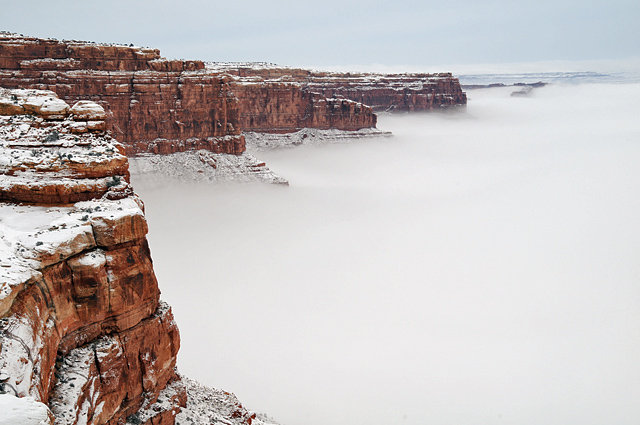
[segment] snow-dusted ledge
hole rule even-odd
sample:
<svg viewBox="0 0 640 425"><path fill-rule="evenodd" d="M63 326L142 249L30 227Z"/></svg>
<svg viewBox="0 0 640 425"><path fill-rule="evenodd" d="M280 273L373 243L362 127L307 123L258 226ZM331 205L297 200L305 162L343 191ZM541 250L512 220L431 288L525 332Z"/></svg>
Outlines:
<svg viewBox="0 0 640 425"><path fill-rule="evenodd" d="M176 417L175 425L207 425L211 424L234 425L245 425L248 423L252 425L279 425L278 422L264 414L254 412L242 406L234 394L218 389L207 387L192 379L182 376L182 382L185 386L187 391L187 407L182 409Z"/></svg>
<svg viewBox="0 0 640 425"><path fill-rule="evenodd" d="M288 185L288 181L271 171L265 164L246 152L240 155L222 154L215 154L205 150L180 152L166 155L145 154L129 158L129 169L133 180L153 185L158 176L174 180L190 182L196 181L203 182L263 182L277 184Z"/></svg>
<svg viewBox="0 0 640 425"><path fill-rule="evenodd" d="M309 128L305 128L296 132L290 133L266 133L244 132L247 149L255 151L260 151L268 149L292 147L302 145L316 145L332 143L345 143L351 140L376 137L389 137L393 135L389 132L382 131L376 128L366 128L355 131L348 131L333 129L324 130Z"/></svg>
<svg viewBox="0 0 640 425"><path fill-rule="evenodd" d="M275 184L288 185L288 181L275 173L248 151L239 155L223 154L216 154L206 150L180 152L166 155L142 154L129 158L129 170L133 180L149 186L156 186L164 184L164 180L190 182L212 182L216 183L233 182L262 182ZM391 133L372 128L368 128L355 131L345 131L333 129L325 130L306 128L293 133L266 133L244 132L247 150L258 152L270 149L287 148L303 145L316 145L348 142L357 139L380 137L390 137Z"/></svg>

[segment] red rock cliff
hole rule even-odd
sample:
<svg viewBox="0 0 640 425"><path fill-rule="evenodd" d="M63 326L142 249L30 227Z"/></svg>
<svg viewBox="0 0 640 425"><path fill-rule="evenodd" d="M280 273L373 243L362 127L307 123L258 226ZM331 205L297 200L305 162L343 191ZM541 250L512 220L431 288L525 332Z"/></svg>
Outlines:
<svg viewBox="0 0 640 425"><path fill-rule="evenodd" d="M376 126L376 117L368 106L344 97L337 99L306 90L301 83L270 79L248 81L231 76L226 69L205 68L201 61L172 61L161 58L158 50L127 46L33 38L0 32L0 85L11 88L22 87L54 90L62 99L71 103L81 100L92 100L101 104L107 111L107 124L117 138L124 143L129 154L146 152L166 154L191 149L206 149L216 153L242 153L245 149L241 130L277 132L295 131L305 127L350 130Z"/></svg>
<svg viewBox="0 0 640 425"><path fill-rule="evenodd" d="M201 61L166 60L160 57L158 50L126 46L22 37L14 34L0 33L0 85L9 88L35 88L55 91L62 99L70 103L82 100L93 100L102 105L107 112L108 127L125 146L129 154L148 152L164 154L192 149L206 149L216 153L242 153L245 149L238 122L237 100L230 90L228 76L206 71Z"/></svg>
<svg viewBox="0 0 640 425"><path fill-rule="evenodd" d="M369 106L375 111L426 111L447 107L465 105L467 100L458 80L449 73L427 74L410 74L344 73L315 71L283 67L267 64L215 64L209 64L210 68L221 70L235 76L237 81L247 84L253 84L257 81L276 82L286 82L291 85L296 85L305 93L311 93L318 97L336 99L346 99ZM241 117L249 112L260 108L241 108Z"/></svg>
<svg viewBox="0 0 640 425"><path fill-rule="evenodd" d="M377 118L369 106L344 98L325 97L324 95L304 90L300 83L265 79L246 79L238 78L232 84L233 92L238 97L239 113L239 122L243 131L266 132L291 132L306 128L328 129L333 128L348 131L352 131L376 126Z"/></svg>
<svg viewBox="0 0 640 425"><path fill-rule="evenodd" d="M122 146L104 132L105 111L93 102L82 102L71 107L51 92L0 89L0 375L8 379L7 387L20 396L30 396L48 405L55 416L56 424L123 424L128 418L143 419L135 423L170 425L186 401L186 392L174 370L180 342L178 330L169 307L161 302L146 237L147 229L141 202L129 187L127 159Z"/></svg>

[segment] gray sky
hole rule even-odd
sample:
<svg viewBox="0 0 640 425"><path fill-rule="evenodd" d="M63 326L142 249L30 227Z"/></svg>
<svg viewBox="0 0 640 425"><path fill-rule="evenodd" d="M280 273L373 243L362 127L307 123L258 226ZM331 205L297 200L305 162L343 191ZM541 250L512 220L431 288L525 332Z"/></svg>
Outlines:
<svg viewBox="0 0 640 425"><path fill-rule="evenodd" d="M67 0L56 1L0 0L0 29L36 36L133 44L160 48L165 57L226 61L266 61L284 65L330 67L341 66L429 68L434 66L518 62L595 60L616 60L640 57L640 3L636 0L551 0L521 1L493 0L481 2L466 0L432 1L402 0L329 0L308 2L291 0L272 2L250 0L218 1L191 0L115 1L106 2Z"/></svg>

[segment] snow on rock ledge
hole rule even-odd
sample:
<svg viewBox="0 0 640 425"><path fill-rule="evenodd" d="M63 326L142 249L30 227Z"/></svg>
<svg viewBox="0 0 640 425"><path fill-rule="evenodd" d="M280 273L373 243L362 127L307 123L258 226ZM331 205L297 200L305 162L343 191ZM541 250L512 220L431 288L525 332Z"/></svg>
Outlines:
<svg viewBox="0 0 640 425"><path fill-rule="evenodd" d="M239 155L217 154L204 150L181 152L167 155L157 155L147 154L130 158L131 174L136 181L148 186L154 187L164 184L164 180L170 181L174 180L189 182L197 181L202 182L214 182L218 183L229 182L262 182L283 185L289 185L288 181L276 174L254 156L246 152Z"/></svg>
<svg viewBox="0 0 640 425"><path fill-rule="evenodd" d="M182 383L186 388L188 398L186 408L183 408L176 418L176 425L206 425L218 423L229 425L279 425L274 420L263 414L256 413L247 409L242 405L234 394L218 389L207 387L194 380L183 376Z"/></svg>
<svg viewBox="0 0 640 425"><path fill-rule="evenodd" d="M129 184L128 160L121 145L104 132L103 109L92 102L83 102L71 108L50 91L0 89L0 104L5 115L0 116L0 373L22 401L28 397L51 406L57 425L123 423L150 400L155 400L166 387L179 379L174 370L180 342L178 330L169 307L161 302L146 237L147 229L142 203ZM187 396L172 399L166 415L161 408L148 423L170 425ZM0 407L0 415L11 413Z"/></svg>
<svg viewBox="0 0 640 425"><path fill-rule="evenodd" d="M351 142L355 139L365 139L379 137L391 137L392 133L379 130L376 128L366 128L355 131L346 131L334 129L325 130L310 128L304 129L290 133L268 133L248 132L244 133L247 146L249 150L261 151L270 149L285 148L293 147L303 145L316 145Z"/></svg>
<svg viewBox="0 0 640 425"><path fill-rule="evenodd" d="M129 196L132 192L128 182L128 164L122 146L104 132L104 121L86 121L87 114L81 115L72 120L68 116L69 107L52 92L37 90L12 90L0 89L0 105L11 105L15 109L5 108L11 115L0 116L0 201L22 202L40 204L67 204L106 196L111 199L119 199ZM95 117L100 106L85 102L79 109L92 111L91 117Z"/></svg>
<svg viewBox="0 0 640 425"><path fill-rule="evenodd" d="M10 394L0 394L0 424L7 425L13 424L18 425L54 425L54 417L46 405L31 398L32 397L18 398Z"/></svg>

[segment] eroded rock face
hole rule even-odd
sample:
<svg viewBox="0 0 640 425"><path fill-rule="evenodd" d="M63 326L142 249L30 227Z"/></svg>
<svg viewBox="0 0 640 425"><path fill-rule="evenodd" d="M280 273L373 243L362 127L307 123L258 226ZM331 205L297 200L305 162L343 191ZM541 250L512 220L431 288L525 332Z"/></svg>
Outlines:
<svg viewBox="0 0 640 425"><path fill-rule="evenodd" d="M458 80L449 73L425 74L414 73L398 74L353 73L324 72L276 66L271 64L250 63L246 64L227 64L209 63L206 67L233 75L236 79L236 84L252 86L261 83L267 86L285 83L299 88L305 93L329 100L345 99L368 106L374 111L426 111L455 106L465 105L467 100ZM249 107L241 106L241 123L244 130L260 131L256 129L264 123L258 120L255 124L244 121L251 111L260 111L260 105ZM263 96L265 104L273 109L274 100L269 96Z"/></svg>
<svg viewBox="0 0 640 425"><path fill-rule="evenodd" d="M353 130L376 127L376 111L422 111L466 104L466 97L457 79L450 74L362 74L321 72L260 64L208 64L198 61L171 61L161 58L158 50L127 46L33 38L0 32L0 84L9 87L28 87L52 90L69 103L85 100L95 100L105 108L107 126L126 147L127 154L151 153L164 154L203 149L216 153L240 154L246 150L242 131L281 133L294 132L303 128ZM0 110L13 107L0 104Z"/></svg>
<svg viewBox="0 0 640 425"><path fill-rule="evenodd" d="M304 128L327 129L337 129L349 131L353 131L376 126L377 118L370 107L362 103L345 98L326 97L319 93L305 90L302 83L258 78L245 79L238 77L232 85L233 91L238 98L239 110L239 123L243 131L278 133L294 132Z"/></svg>
<svg viewBox="0 0 640 425"><path fill-rule="evenodd" d="M129 186L128 162L123 147L103 131L104 126L89 123L104 123L104 111L98 104L85 102L70 106L49 91L0 89L0 102L11 115L0 116L0 375L8 378L7 384L21 397L30 397L49 406L57 424L110 424L123 423L150 402L154 403L168 386L174 389L175 397L147 416L147 424L173 424L175 416L186 402L186 394L174 369L180 342L178 330L169 307L161 302L146 237L147 227L142 203Z"/></svg>
<svg viewBox="0 0 640 425"><path fill-rule="evenodd" d="M98 103L105 109L106 125L125 146L127 154L146 152L164 154L194 149L206 149L216 153L240 154L245 148L238 121L237 99L230 90L230 77L220 73L206 71L201 61L168 60L161 58L158 50L129 46L35 38L0 32L0 85L9 88L25 87L55 91L61 99L70 104L90 100ZM91 118L88 112L77 109L73 115L86 117L89 123L105 120L100 113ZM11 107L0 104L0 110Z"/></svg>

